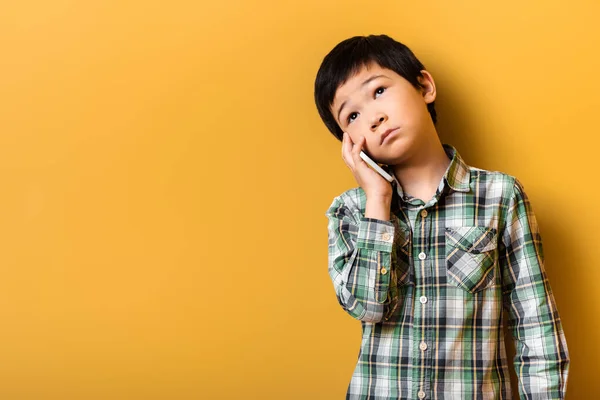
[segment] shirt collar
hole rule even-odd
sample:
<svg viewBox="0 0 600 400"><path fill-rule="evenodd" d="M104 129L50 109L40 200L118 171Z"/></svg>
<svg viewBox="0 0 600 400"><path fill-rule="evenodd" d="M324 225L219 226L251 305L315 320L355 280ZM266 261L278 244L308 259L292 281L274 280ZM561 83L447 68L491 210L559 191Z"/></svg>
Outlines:
<svg viewBox="0 0 600 400"><path fill-rule="evenodd" d="M445 143L442 145L445 152L451 161L442 179L438 188L439 192L441 193L443 189L444 183L447 183L454 191L467 192L470 190L470 169L454 146ZM401 186L392 170L393 183L396 187L397 194L402 198L404 198L404 194Z"/></svg>

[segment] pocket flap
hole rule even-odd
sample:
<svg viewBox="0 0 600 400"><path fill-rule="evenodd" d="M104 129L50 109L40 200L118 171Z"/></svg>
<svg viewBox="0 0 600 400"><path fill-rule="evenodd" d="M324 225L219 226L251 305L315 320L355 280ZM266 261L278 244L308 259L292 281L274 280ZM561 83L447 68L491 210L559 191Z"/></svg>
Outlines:
<svg viewBox="0 0 600 400"><path fill-rule="evenodd" d="M463 226L461 227L445 228L446 240L448 244L468 252L475 254L492 250L497 247L497 230L493 228L481 226Z"/></svg>

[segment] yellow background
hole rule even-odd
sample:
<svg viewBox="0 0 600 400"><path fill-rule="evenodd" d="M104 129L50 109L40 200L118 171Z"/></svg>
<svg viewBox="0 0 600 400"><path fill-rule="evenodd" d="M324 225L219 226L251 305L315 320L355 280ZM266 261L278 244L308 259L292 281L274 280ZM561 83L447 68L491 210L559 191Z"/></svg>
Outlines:
<svg viewBox="0 0 600 400"><path fill-rule="evenodd" d="M360 325L339 308L327 271L326 209L335 195L357 185L341 158L340 145L326 130L318 116L312 97L314 78L322 58L335 44L349 36L385 33L408 45L431 72L437 84L438 131L443 142L453 143L470 165L515 174L524 184L539 221L545 246L546 266L564 325L571 357L568 399L599 398L600 384L594 372L600 355L599 340L600 274L598 150L600 7L596 1L479 2L331 1L58 1L4 2L0 9L0 180L1 266L0 289L0 399L343 399L360 345Z"/></svg>

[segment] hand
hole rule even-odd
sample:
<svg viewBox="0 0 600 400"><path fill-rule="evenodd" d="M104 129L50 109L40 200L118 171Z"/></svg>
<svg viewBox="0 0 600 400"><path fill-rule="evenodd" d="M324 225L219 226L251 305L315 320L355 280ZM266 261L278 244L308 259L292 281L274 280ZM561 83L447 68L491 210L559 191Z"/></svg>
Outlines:
<svg viewBox="0 0 600 400"><path fill-rule="evenodd" d="M365 192L368 198L386 198L391 199L393 189L391 184L377 172L370 167L359 155L365 140L363 135L355 145L348 134L344 132L342 144L342 158L353 174L358 184Z"/></svg>

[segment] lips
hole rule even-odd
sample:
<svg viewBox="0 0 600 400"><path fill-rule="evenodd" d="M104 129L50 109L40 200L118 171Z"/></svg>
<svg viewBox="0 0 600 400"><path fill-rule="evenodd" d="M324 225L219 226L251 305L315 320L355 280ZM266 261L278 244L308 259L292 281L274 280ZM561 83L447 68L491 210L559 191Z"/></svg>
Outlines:
<svg viewBox="0 0 600 400"><path fill-rule="evenodd" d="M400 127L395 127L397 128L391 128L385 131L381 136L381 140L380 144L382 144L386 137L391 133L398 129Z"/></svg>

